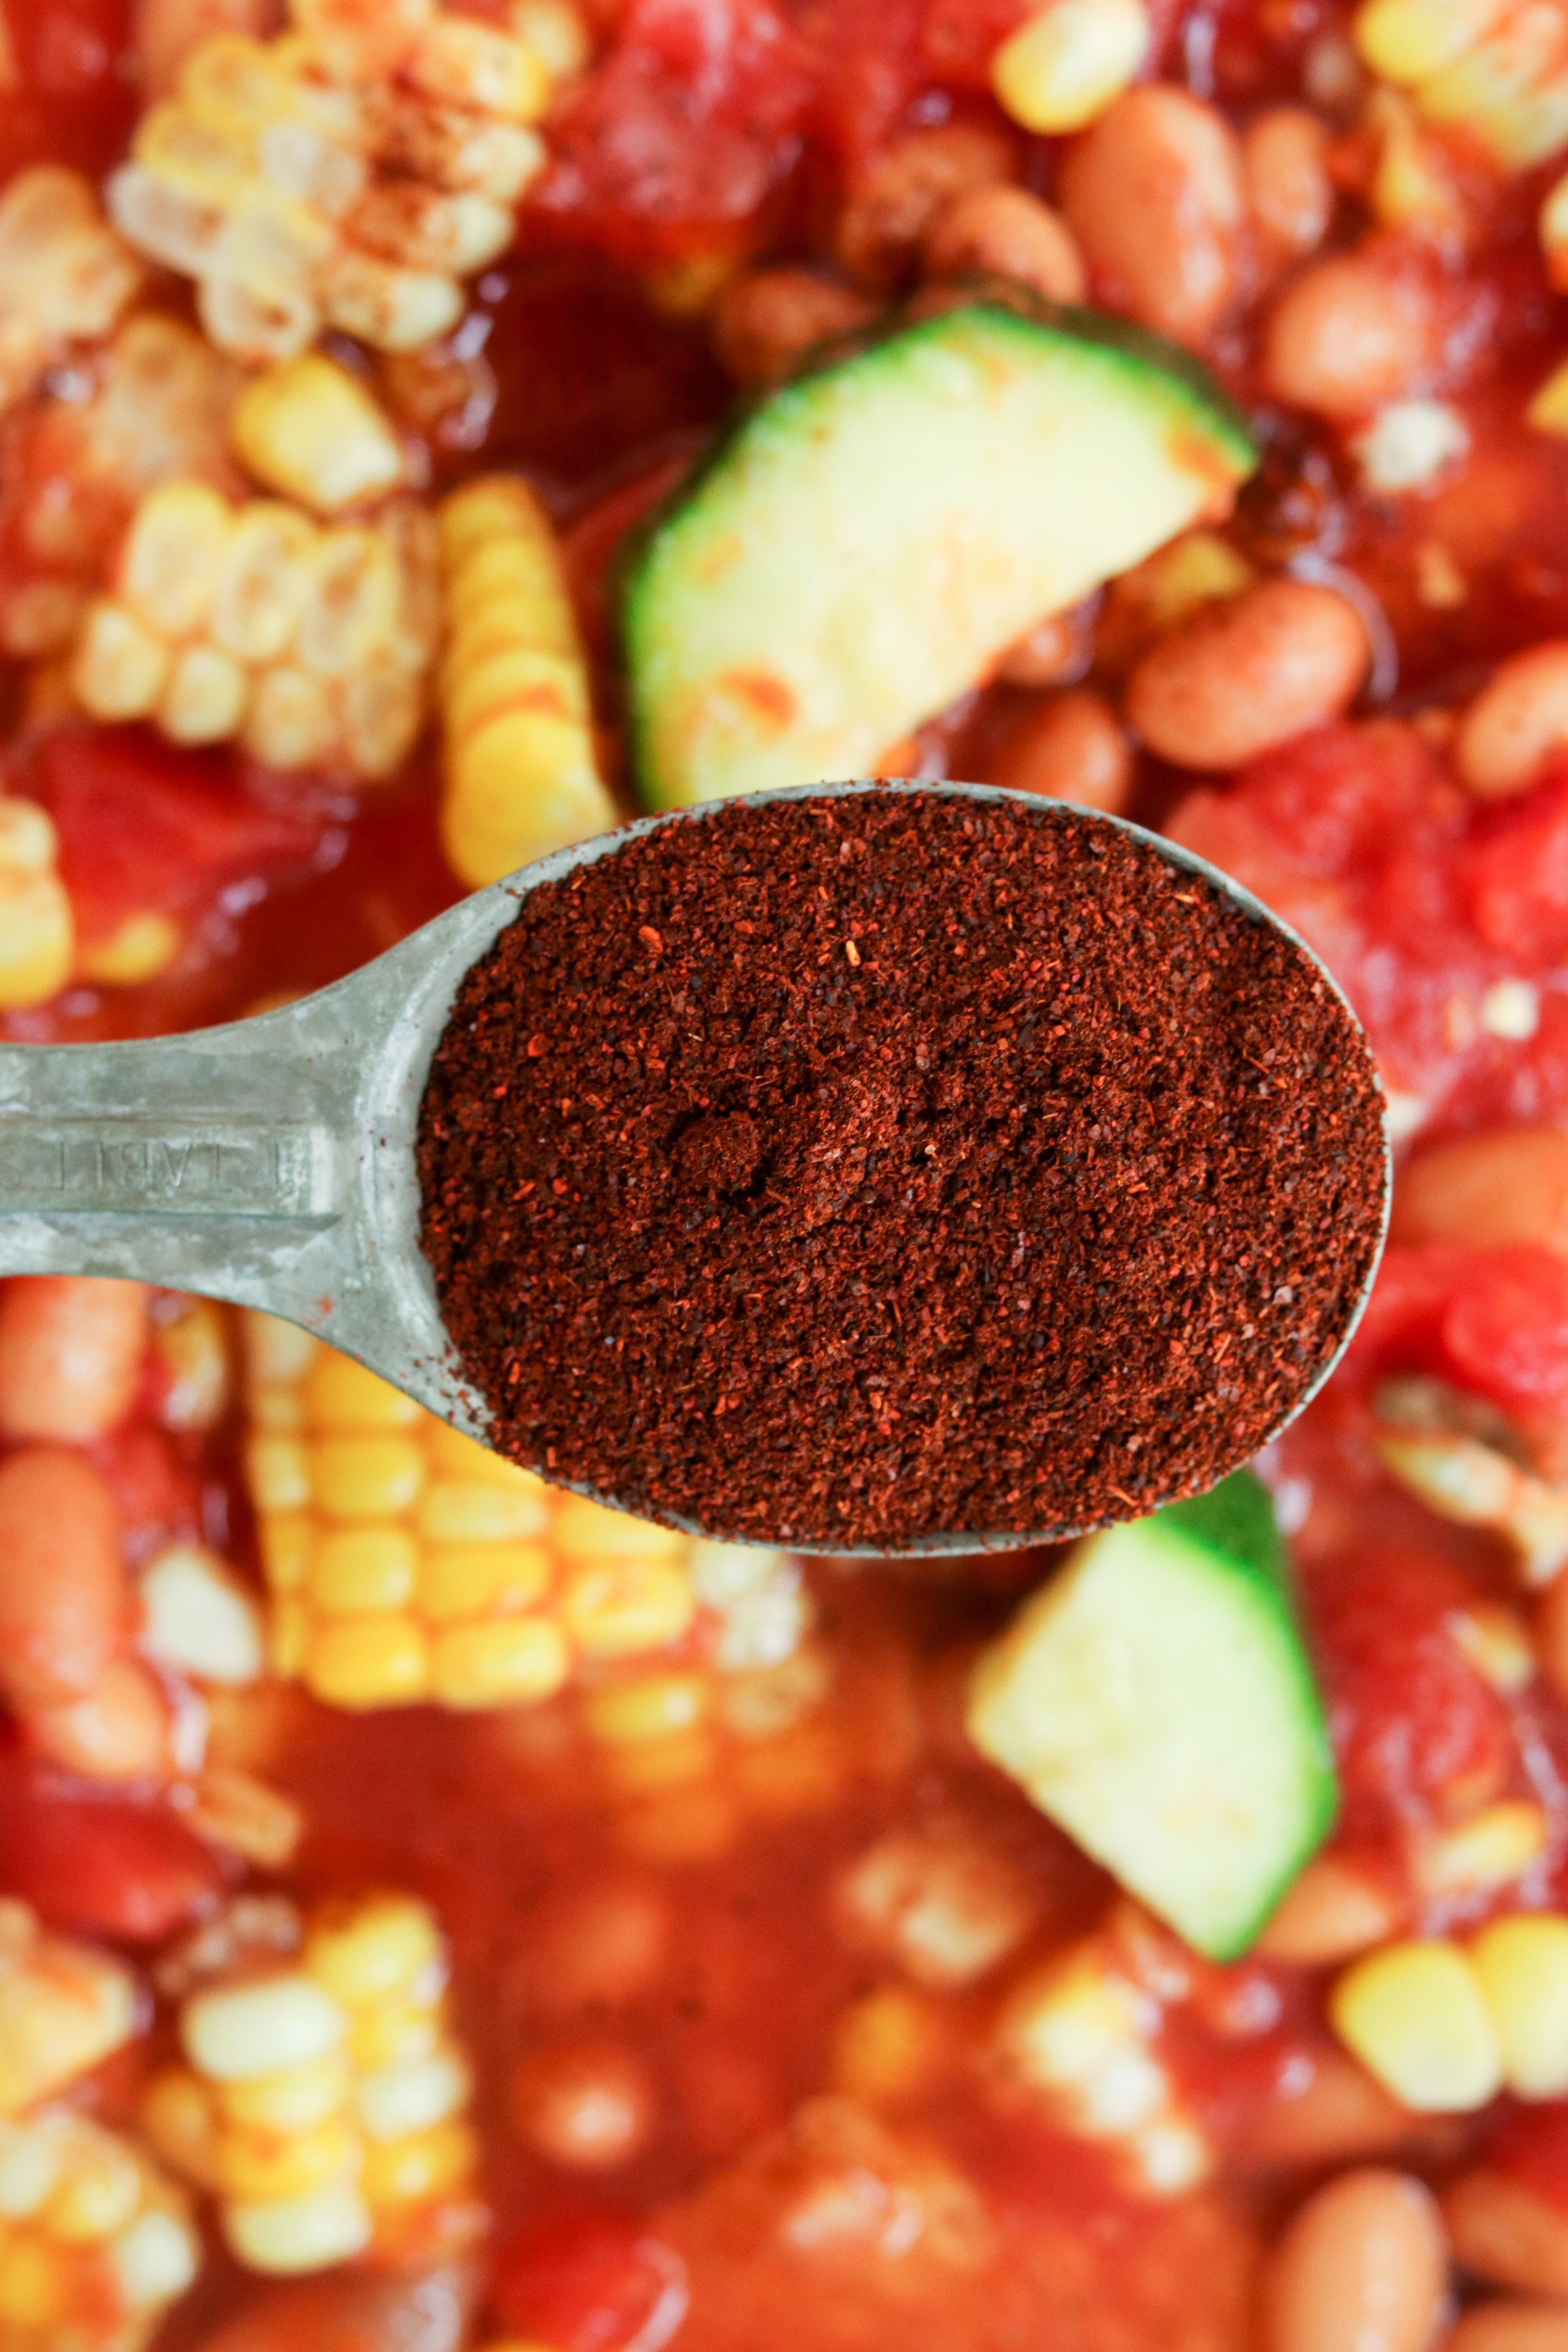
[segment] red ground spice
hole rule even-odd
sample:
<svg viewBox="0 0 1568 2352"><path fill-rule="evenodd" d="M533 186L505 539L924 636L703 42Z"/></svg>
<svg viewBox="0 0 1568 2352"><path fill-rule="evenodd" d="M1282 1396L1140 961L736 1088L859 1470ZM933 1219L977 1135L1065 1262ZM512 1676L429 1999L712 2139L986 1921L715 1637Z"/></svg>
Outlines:
<svg viewBox="0 0 1568 2352"><path fill-rule="evenodd" d="M933 1532L1068 1531L1208 1486L1286 1416L1335 1349L1376 1252L1384 1178L1381 1101L1365 1040L1307 959L1150 845L1058 804L868 793L833 801L735 803L672 821L524 899L517 920L467 975L433 1060L420 1118L423 1239L449 1334L492 1413L500 1450L655 1517L680 1516L734 1537L895 1548Z"/></svg>

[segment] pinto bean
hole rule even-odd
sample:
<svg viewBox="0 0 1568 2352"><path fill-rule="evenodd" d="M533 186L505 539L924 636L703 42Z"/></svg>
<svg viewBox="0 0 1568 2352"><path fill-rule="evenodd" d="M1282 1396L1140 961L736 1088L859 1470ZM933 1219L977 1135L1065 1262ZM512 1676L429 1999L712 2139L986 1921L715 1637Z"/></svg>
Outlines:
<svg viewBox="0 0 1568 2352"><path fill-rule="evenodd" d="M76 1697L30 1711L25 1718L29 1744L62 1768L89 1779L120 1780L164 1779L172 1769L170 1706L157 1683L139 1659L124 1655L112 1661L87 1691Z"/></svg>
<svg viewBox="0 0 1568 2352"><path fill-rule="evenodd" d="M1069 149L1062 168L1058 198L1068 225L1079 244L1099 294L1110 306L1182 342L1204 342L1235 292L1244 210L1240 149L1218 110L1168 85L1136 88L1119 98Z"/></svg>
<svg viewBox="0 0 1568 2352"><path fill-rule="evenodd" d="M1310 1966L1333 1965L1391 1937L1399 1928L1399 1916L1388 1895L1365 1872L1334 1855L1325 1853L1310 1863L1272 1915L1258 1948L1268 1958Z"/></svg>
<svg viewBox="0 0 1568 2352"><path fill-rule="evenodd" d="M1484 2166L1461 2176L1444 2194L1443 2209L1457 2262L1479 2278L1530 2294L1558 2297L1568 2296L1568 2234L1561 2210L1523 2183Z"/></svg>
<svg viewBox="0 0 1568 2352"><path fill-rule="evenodd" d="M1264 349L1264 380L1277 399L1336 419L1364 415L1405 393L1435 367L1441 350L1441 319L1429 285L1417 275L1384 267L1376 256L1353 253L1316 263L1285 289L1268 319Z"/></svg>
<svg viewBox="0 0 1568 2352"><path fill-rule="evenodd" d="M1510 2301L1493 2301L1476 2305L1463 2314L1443 2343L1443 2352L1568 2352L1568 2308Z"/></svg>
<svg viewBox="0 0 1568 2352"><path fill-rule="evenodd" d="M1427 2352L1441 2322L1447 2294L1447 2252L1436 2201L1417 2179L1389 2170L1369 2168L1342 2175L1306 2200L1273 2252L1266 2278L1264 2341L1268 2352Z"/></svg>
<svg viewBox="0 0 1568 2352"><path fill-rule="evenodd" d="M1313 2053L1309 2080L1292 2095L1271 2102L1246 2137L1246 2156L1250 2162L1268 2167L1311 2168L1385 2155L1409 2144L1423 2125L1345 2053L1331 2045Z"/></svg>
<svg viewBox="0 0 1568 2352"><path fill-rule="evenodd" d="M711 320L714 347L721 362L736 381L746 385L770 385L785 378L813 347L836 335L854 331L874 315L875 306L864 295L806 268L782 268L752 272L731 282L720 297Z"/></svg>
<svg viewBox="0 0 1568 2352"><path fill-rule="evenodd" d="M1134 768L1127 739L1108 703L1093 689L1080 688L1049 697L1009 739L990 766L987 781L1016 790L1030 792L1115 814L1127 806Z"/></svg>
<svg viewBox="0 0 1568 2352"><path fill-rule="evenodd" d="M1127 687L1127 715L1152 750L1180 767L1232 769L1342 712L1364 677L1371 659L1366 630L1352 605L1328 587L1276 578L1207 605L1158 637L1135 665Z"/></svg>
<svg viewBox="0 0 1568 2352"><path fill-rule="evenodd" d="M144 1284L72 1276L23 1276L7 1283L0 1296L0 1431L8 1436L86 1442L104 1433L130 1410L140 1380L149 1333L149 1294Z"/></svg>
<svg viewBox="0 0 1568 2352"><path fill-rule="evenodd" d="M1522 793L1540 782L1551 763L1568 756L1568 640L1538 645L1502 662L1465 713L1455 742L1454 761L1461 782L1480 799L1499 799Z"/></svg>
<svg viewBox="0 0 1568 2352"><path fill-rule="evenodd" d="M887 291L897 284L916 257L925 235L942 211L965 191L1004 184L1014 175L1015 142L1004 131L974 122L954 121L908 133L879 156L852 188L836 226L835 257L852 279L873 291Z"/></svg>
<svg viewBox="0 0 1568 2352"><path fill-rule="evenodd" d="M927 272L936 276L994 273L1023 283L1050 301L1081 303L1087 291L1087 274L1078 247L1062 217L1038 198L1020 187L999 185L971 191L942 210L925 238L924 260Z"/></svg>
<svg viewBox="0 0 1568 2352"><path fill-rule="evenodd" d="M0 1465L0 1687L22 1708L68 1702L89 1691L124 1647L130 1626L130 1595L121 1549L119 1517L109 1487L96 1468L81 1455L57 1447L28 1446Z"/></svg>
<svg viewBox="0 0 1568 2352"><path fill-rule="evenodd" d="M1568 1255L1568 1133L1548 1129L1515 1128L1468 1134L1436 1145L1415 1157L1401 1171L1396 1188L1391 1231L1395 1241L1411 1244L1443 1243L1481 1247L1532 1243Z"/></svg>
<svg viewBox="0 0 1568 2352"><path fill-rule="evenodd" d="M1321 120L1305 108L1278 107L1257 117L1243 133L1242 147L1246 194L1264 260L1278 265L1303 257L1320 246L1332 216L1333 189L1327 165L1329 133Z"/></svg>

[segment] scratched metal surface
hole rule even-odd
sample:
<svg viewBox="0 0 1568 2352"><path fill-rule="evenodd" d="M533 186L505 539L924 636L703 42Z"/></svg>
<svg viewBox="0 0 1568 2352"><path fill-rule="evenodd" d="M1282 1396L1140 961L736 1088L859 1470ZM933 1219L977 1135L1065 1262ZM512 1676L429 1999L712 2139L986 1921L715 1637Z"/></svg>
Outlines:
<svg viewBox="0 0 1568 2352"><path fill-rule="evenodd" d="M535 887L619 850L657 825L713 817L724 804L650 818L559 852L469 898L347 980L269 1014L184 1035L103 1045L0 1048L0 1274L87 1274L142 1279L267 1310L302 1326L386 1378L454 1426L486 1439L489 1412L462 1377L418 1243L419 1193L413 1149L425 1080L460 980ZM1253 920L1273 925L1315 966L1310 950L1254 897L1205 861L1124 820L1100 816L1229 896ZM1043 804L1038 797L963 783L851 783L803 787L755 796L772 801L890 792ZM1009 1549L1086 1531L1058 1528L999 1533L935 1532L906 1549L919 1555ZM1333 1371L1371 1292L1371 1274L1333 1359L1295 1410L1300 1412ZM1384 1234L1392 1198L1392 1153L1385 1151ZM836 1556L887 1557L874 1547L839 1547ZM582 1486L575 1489L614 1506L618 1498Z"/></svg>

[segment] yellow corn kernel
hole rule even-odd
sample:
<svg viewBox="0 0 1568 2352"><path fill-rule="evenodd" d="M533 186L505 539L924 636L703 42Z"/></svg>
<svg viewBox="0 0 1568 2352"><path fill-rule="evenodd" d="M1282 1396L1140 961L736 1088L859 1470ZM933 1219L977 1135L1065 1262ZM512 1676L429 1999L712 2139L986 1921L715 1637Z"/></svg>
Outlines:
<svg viewBox="0 0 1568 2352"><path fill-rule="evenodd" d="M1415 1873L1424 1894L1434 1895L1478 1893L1506 1884L1521 1875L1545 1850L1548 1828L1541 1807L1528 1801L1512 1801L1487 1808L1456 1829L1439 1832L1424 1842L1418 1853Z"/></svg>
<svg viewBox="0 0 1568 2352"><path fill-rule="evenodd" d="M292 1678L303 1673L312 1633L312 1621L302 1602L292 1594L281 1594L274 1603L268 1634L268 1654L270 1670L280 1678Z"/></svg>
<svg viewBox="0 0 1568 2352"><path fill-rule="evenodd" d="M271 367L251 382L237 400L230 424L235 450L242 464L263 485L320 515L331 516L385 495L405 482L405 463L396 435L369 391L344 368L321 352L310 352Z"/></svg>
<svg viewBox="0 0 1568 2352"><path fill-rule="evenodd" d="M142 2168L130 2147L110 2133L73 2118L61 2134L67 2142L61 2179L48 2200L44 2219L52 2236L69 2244L89 2244L115 2236L132 2222L142 2199Z"/></svg>
<svg viewBox="0 0 1568 2352"><path fill-rule="evenodd" d="M613 1685L587 1694L583 1702L582 1719L591 1737L611 1746L637 1745L691 1729L701 1722L708 1712L709 1689L706 1678L695 1674L668 1674Z"/></svg>
<svg viewBox="0 0 1568 2352"><path fill-rule="evenodd" d="M321 1343L297 1324L252 1309L242 1319L242 1338L247 1370L254 1383L291 1387L302 1379L315 1359Z"/></svg>
<svg viewBox="0 0 1568 2352"><path fill-rule="evenodd" d="M352 2259L369 2244L372 2233L371 2215L358 2187L351 2183L335 2181L300 2197L252 2203L228 2202L222 2209L223 2231L236 2258L246 2267L268 2274L284 2275L303 2273Z"/></svg>
<svg viewBox="0 0 1568 2352"><path fill-rule="evenodd" d="M564 712L507 711L447 754L448 793L442 808L441 839L449 862L463 881L477 888L557 848L611 829L619 821L595 764L590 739L581 721Z"/></svg>
<svg viewBox="0 0 1568 2352"><path fill-rule="evenodd" d="M1536 1658L1527 1628L1514 1611L1500 1604L1478 1602L1464 1610L1454 1612L1445 1622L1454 1643L1493 1688L1505 1695L1513 1695L1527 1686L1536 1673Z"/></svg>
<svg viewBox="0 0 1568 2352"><path fill-rule="evenodd" d="M86 714L109 724L146 716L157 706L168 677L173 654L165 638L117 602L100 598L89 606L77 647L71 671L71 690Z"/></svg>
<svg viewBox="0 0 1568 2352"><path fill-rule="evenodd" d="M865 1995L845 2011L834 2039L833 2084L847 2095L875 2105L907 2097L919 2091L929 2078L937 2055L941 2031L930 2001L903 1987L883 1986Z"/></svg>
<svg viewBox="0 0 1568 2352"><path fill-rule="evenodd" d="M553 1527L554 1540L564 1557L570 1561L603 1565L636 1561L671 1561L684 1556L687 1539L675 1530L570 1493L560 1500Z"/></svg>
<svg viewBox="0 0 1568 2352"><path fill-rule="evenodd" d="M1526 407L1526 421L1533 429L1568 439L1568 362L1564 362L1552 372L1537 390Z"/></svg>
<svg viewBox="0 0 1568 2352"><path fill-rule="evenodd" d="M357 1436L319 1440L309 1448L310 1488L318 1506L331 1517L345 1519L398 1516L413 1505L425 1480L425 1457L416 1441L407 1436Z"/></svg>
<svg viewBox="0 0 1568 2352"><path fill-rule="evenodd" d="M416 87L444 103L478 109L502 121L523 124L532 122L545 110L552 79L542 60L530 46L498 28L451 14L438 16L423 32L406 68Z"/></svg>
<svg viewBox="0 0 1568 2352"><path fill-rule="evenodd" d="M470 2126L450 2119L426 2131L367 2147L360 2184L364 2199L372 2210L447 2197L468 2184L477 2165L477 2144Z"/></svg>
<svg viewBox="0 0 1568 2352"><path fill-rule="evenodd" d="M223 2084L218 2099L225 2120L231 2125L276 2135L306 2131L322 2123L346 2104L350 2088L350 2074L345 2054L339 2051L316 2061Z"/></svg>
<svg viewBox="0 0 1568 2352"><path fill-rule="evenodd" d="M213 1302L192 1297L183 1301L168 1318L155 1324L153 1335L154 1356L164 1381L157 1414L163 1426L176 1430L207 1430L216 1425L227 1412L232 1391L228 1324L224 1310Z"/></svg>
<svg viewBox="0 0 1568 2352"><path fill-rule="evenodd" d="M195 645L177 655L161 696L156 714L158 728L173 741L194 745L225 741L237 732L248 698L249 683L246 673L229 656L208 645Z"/></svg>
<svg viewBox="0 0 1568 2352"><path fill-rule="evenodd" d="M231 509L221 494L199 483L175 481L150 492L141 500L121 552L118 593L134 614L164 638L181 638L199 629L207 617L232 522Z"/></svg>
<svg viewBox="0 0 1568 2352"><path fill-rule="evenodd" d="M445 1422L426 1418L426 1437L433 1473L438 1477L451 1477L461 1483L496 1484L510 1489L531 1491L540 1504L540 1528L552 1499L552 1490L533 1474L515 1465Z"/></svg>
<svg viewBox="0 0 1568 2352"><path fill-rule="evenodd" d="M633 1560L580 1570L567 1581L561 1601L561 1620L569 1637L586 1655L598 1660L621 1657L664 1647L680 1639L689 1627L697 1608L689 1582L677 1567L658 1560Z"/></svg>
<svg viewBox="0 0 1568 2352"><path fill-rule="evenodd" d="M61 2259L45 2241L21 2236L0 2240L0 2327L17 2330L24 2338L35 2333L44 2336L58 2327L64 2315L68 2289Z"/></svg>
<svg viewBox="0 0 1568 2352"><path fill-rule="evenodd" d="M467 2064L448 2047L362 2074L355 2091L355 2116L365 2135L375 2143L387 2143L431 2129L466 2107L473 2086Z"/></svg>
<svg viewBox="0 0 1568 2352"><path fill-rule="evenodd" d="M1512 0L1369 0L1356 14L1352 27L1355 45L1364 63L1382 79L1415 88L1436 78L1465 56L1503 16Z"/></svg>
<svg viewBox="0 0 1568 2352"><path fill-rule="evenodd" d="M437 1626L458 1620L517 1613L536 1605L549 1589L552 1570L547 1554L538 1544L510 1541L438 1547L426 1551L418 1571L418 1609Z"/></svg>
<svg viewBox="0 0 1568 2352"><path fill-rule="evenodd" d="M1144 61L1150 43L1150 24L1143 0L1053 0L998 47L991 62L992 87L1000 105L1015 121L1035 133L1062 133L1079 130L1095 119L1131 82Z"/></svg>
<svg viewBox="0 0 1568 2352"><path fill-rule="evenodd" d="M1529 2099L1557 2098L1568 2091L1568 1919L1559 1916L1521 1914L1489 1924L1475 1939L1469 1955L1500 2040L1506 2084L1517 2096Z"/></svg>
<svg viewBox="0 0 1568 2352"><path fill-rule="evenodd" d="M409 2064L432 2055L440 2046L441 2034L438 2013L427 2004L403 1998L393 1998L358 2005L353 2012L350 2047L357 2068L363 2072L379 2071L395 2064Z"/></svg>
<svg viewBox="0 0 1568 2352"><path fill-rule="evenodd" d="M316 2063L335 2055L343 2042L347 2022L341 2005L300 1970L290 1969L255 1982L199 1991L185 2003L181 2021L181 2040L186 2057L200 2075L216 2084L242 2081Z"/></svg>
<svg viewBox="0 0 1568 2352"><path fill-rule="evenodd" d="M304 2196L326 2185L357 2177L363 2150L357 2136L342 2117L329 2117L318 2126L275 2133L240 2126L220 2130L214 2154L214 2168L218 2189L226 2197L256 2203Z"/></svg>
<svg viewBox="0 0 1568 2352"><path fill-rule="evenodd" d="M587 28L580 11L567 0L512 0L506 15L513 31L533 49L555 81L565 81L582 71L588 62L592 49Z"/></svg>
<svg viewBox="0 0 1568 2352"><path fill-rule="evenodd" d="M141 2123L153 2147L177 2169L202 2186L212 2186L218 2123L210 2089L200 2078L183 2066L164 2069L151 2079L142 2097Z"/></svg>
<svg viewBox="0 0 1568 2352"><path fill-rule="evenodd" d="M445 1962L440 1931L427 1906L411 1896L390 1894L329 1906L318 1916L305 1944L304 1963L311 1977L341 2002L351 2008L402 1992Z"/></svg>
<svg viewBox="0 0 1568 2352"><path fill-rule="evenodd" d="M407 1616L343 1618L312 1629L306 1646L303 1672L308 1685L319 1698L346 1708L365 1708L414 1703L428 1696L430 1682L428 1649L423 1631Z"/></svg>
<svg viewBox="0 0 1568 2352"><path fill-rule="evenodd" d="M309 1603L330 1616L351 1616L406 1608L415 1595L418 1561L417 1549L411 1536L396 1526L373 1525L324 1533L316 1549L309 1580Z"/></svg>
<svg viewBox="0 0 1568 2352"><path fill-rule="evenodd" d="M175 919L161 912L148 911L127 917L107 939L79 948L75 965L79 976L99 985L138 985L169 968L184 943L184 932Z"/></svg>
<svg viewBox="0 0 1568 2352"><path fill-rule="evenodd" d="M1502 2086L1502 2048L1478 1976L1466 1955L1453 1943L1435 1941L1395 1943L1353 1964L1340 1977L1330 1998L1329 2017L1341 2038L1371 2074L1404 2105L1417 2112L1468 2112L1487 2104Z"/></svg>
<svg viewBox="0 0 1568 2352"><path fill-rule="evenodd" d="M287 505L257 499L240 509L227 543L214 595L210 629L214 643L250 665L276 662L294 641L300 620L317 532L307 518Z"/></svg>
<svg viewBox="0 0 1568 2352"><path fill-rule="evenodd" d="M56 870L57 843L54 826L44 810L24 800L0 797L0 1009L19 1009L46 1002L62 988L70 973L75 940L71 904Z"/></svg>
<svg viewBox="0 0 1568 2352"><path fill-rule="evenodd" d="M1556 5L1527 5L1511 9L1471 50L1423 85L1418 95L1419 109L1431 122L1460 127L1471 133L1506 170L1518 171L1542 162L1568 142L1568 79L1563 75L1563 22Z"/></svg>
<svg viewBox="0 0 1568 2352"><path fill-rule="evenodd" d="M90 1947L40 1934L26 1906L0 1904L0 2116L13 2116L59 2090L94 2066L131 2036L136 1999L132 1980L121 1965Z"/></svg>
<svg viewBox="0 0 1568 2352"><path fill-rule="evenodd" d="M247 1449L246 1463L247 1483L258 1509L267 1514L294 1514L301 1511L311 1500L312 1486L310 1460L304 1445L291 1438L268 1434L253 1436Z"/></svg>
<svg viewBox="0 0 1568 2352"><path fill-rule="evenodd" d="M513 1541L540 1534L548 1517L536 1483L520 1475L518 1482L433 1480L422 1496L417 1521L420 1534L432 1543L446 1545L464 1543Z"/></svg>
<svg viewBox="0 0 1568 2352"><path fill-rule="evenodd" d="M563 1685L570 1668L570 1654L560 1628L549 1620L524 1616L458 1626L437 1633L432 1645L431 1688L437 1701L450 1707L473 1708L534 1701L549 1696Z"/></svg>
<svg viewBox="0 0 1568 2352"><path fill-rule="evenodd" d="M312 1430L334 1433L407 1429L421 1419L421 1409L413 1399L353 1360L324 1347L319 1349L307 1371L302 1389L306 1415Z"/></svg>

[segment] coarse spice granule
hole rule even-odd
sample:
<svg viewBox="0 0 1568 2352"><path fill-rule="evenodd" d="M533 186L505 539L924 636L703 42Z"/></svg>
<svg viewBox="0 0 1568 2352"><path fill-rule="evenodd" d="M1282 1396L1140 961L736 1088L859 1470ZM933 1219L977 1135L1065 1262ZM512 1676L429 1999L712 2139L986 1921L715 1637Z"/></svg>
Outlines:
<svg viewBox="0 0 1568 2352"><path fill-rule="evenodd" d="M1381 1097L1365 1042L1331 989L1285 940L1136 837L1055 804L868 791L844 798L733 803L673 820L532 894L462 984L429 1071L418 1136L424 1247L463 1368L491 1407L499 1449L654 1517L682 1516L732 1537L896 1549L930 1534L1072 1530L1205 1487L1262 1443L1332 1355L1377 1252L1384 1174Z"/></svg>

